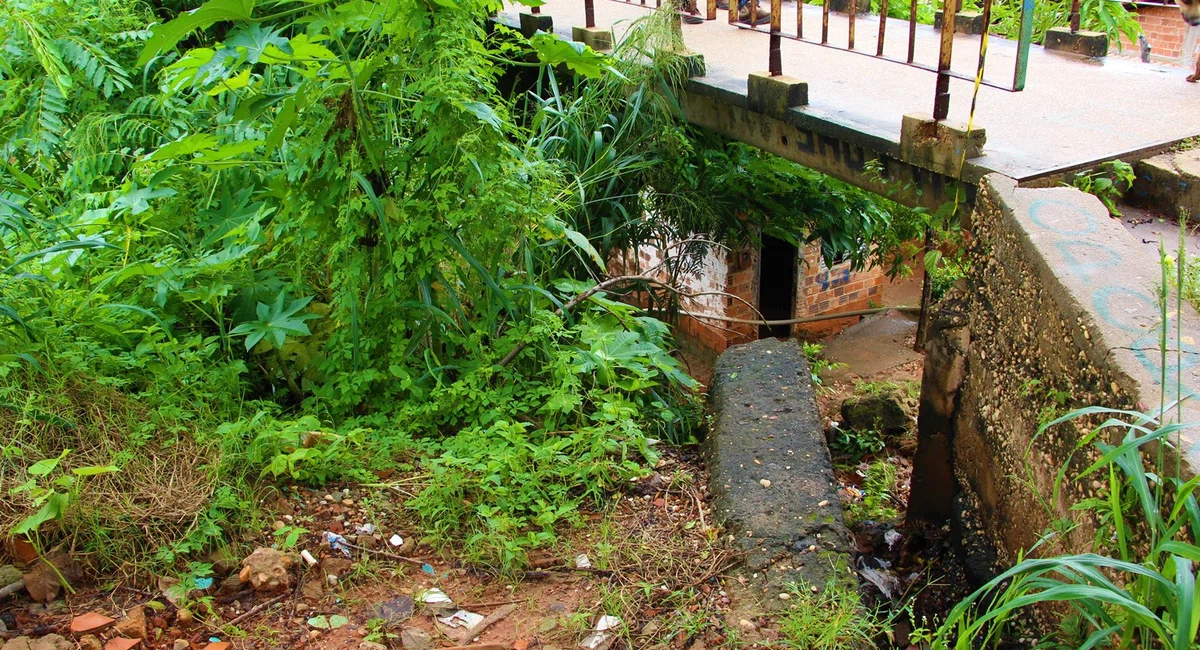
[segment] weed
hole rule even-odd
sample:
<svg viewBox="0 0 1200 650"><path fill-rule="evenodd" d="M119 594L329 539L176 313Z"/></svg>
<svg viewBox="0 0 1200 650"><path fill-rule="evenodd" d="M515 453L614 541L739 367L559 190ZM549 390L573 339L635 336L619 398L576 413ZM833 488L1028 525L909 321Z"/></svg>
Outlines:
<svg viewBox="0 0 1200 650"><path fill-rule="evenodd" d="M881 459L870 463L863 472L862 499L849 505L846 509L846 523L851 526L865 521L892 522L898 518L898 513L893 505L892 494L894 490L897 477L896 467L888 459Z"/></svg>
<svg viewBox="0 0 1200 650"><path fill-rule="evenodd" d="M1117 205L1124 194L1132 185L1136 177L1130 164L1118 160L1113 160L1101 164L1098 170L1093 172L1081 172L1076 174L1071 184L1082 191L1092 194L1101 200L1112 216L1119 217L1121 213Z"/></svg>
<svg viewBox="0 0 1200 650"><path fill-rule="evenodd" d="M824 345L818 343L808 342L802 342L802 346L803 352L810 365L811 379L813 386L819 388L823 387L823 380L822 375L827 372L837 370L846 367L846 364L838 362L833 362L823 358L822 353L824 349Z"/></svg>
<svg viewBox="0 0 1200 650"><path fill-rule="evenodd" d="M779 620L784 646L798 650L861 650L873 646L874 640L882 631L882 627L874 616L863 610L857 590L832 580L822 589L814 590L814 586L802 583L791 585L789 591L792 597L787 610Z"/></svg>
<svg viewBox="0 0 1200 650"><path fill-rule="evenodd" d="M838 427L833 431L832 438L829 443L831 451L837 456L846 458L851 462L856 463L863 458L880 452L887 446L883 435L876 431L867 429L862 430Z"/></svg>

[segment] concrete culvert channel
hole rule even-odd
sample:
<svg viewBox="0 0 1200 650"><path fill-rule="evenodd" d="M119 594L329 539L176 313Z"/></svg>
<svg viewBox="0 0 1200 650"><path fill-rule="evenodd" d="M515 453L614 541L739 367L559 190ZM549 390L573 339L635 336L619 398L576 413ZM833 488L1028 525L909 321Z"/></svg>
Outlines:
<svg viewBox="0 0 1200 650"><path fill-rule="evenodd" d="M852 556L853 546L837 495L831 461L811 380L810 367L796 340L765 339L727 349L715 364L711 402L713 420L704 450L711 473L715 515L745 556L740 576L765 602L786 603L779 595L787 593L792 583L823 589L831 580L853 585Z"/></svg>

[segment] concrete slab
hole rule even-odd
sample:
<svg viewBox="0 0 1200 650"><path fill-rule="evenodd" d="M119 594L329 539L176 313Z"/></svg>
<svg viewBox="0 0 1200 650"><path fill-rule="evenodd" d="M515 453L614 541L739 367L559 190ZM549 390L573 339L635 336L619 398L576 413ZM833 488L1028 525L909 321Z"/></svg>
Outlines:
<svg viewBox="0 0 1200 650"><path fill-rule="evenodd" d="M871 377L910 362L923 360L923 356L912 350L910 339L915 336L916 320L898 312L890 311L870 316L843 331L826 344L823 353L824 359L847 365L844 369L830 372L830 378L836 380L851 376ZM916 297L919 302L919 292Z"/></svg>
<svg viewBox="0 0 1200 650"><path fill-rule="evenodd" d="M796 340L766 339L730 348L718 358L714 372L711 403L714 419L705 445L714 503L714 514L746 556L740 571L765 604L785 605L777 596L786 592L787 584L801 581L821 589L831 580L852 582L851 543L835 488L830 458L806 360Z"/></svg>
<svg viewBox="0 0 1200 650"><path fill-rule="evenodd" d="M1016 94L985 86L980 89L976 122L988 125L988 138L984 156L970 161L982 171L996 171L1020 180L1032 179L1083 164L1120 157L1131 159L1146 156L1140 151L1200 134L1200 85L1183 81L1189 70L1117 57L1099 60L1032 47L1025 90ZM907 113L932 113L935 73L807 42L784 39L782 45L783 72L809 84L809 105L793 110L811 119L898 144L902 117ZM683 27L687 47L705 55L708 70L704 82L744 96L749 73L766 68L768 51L767 26L750 29L727 24L724 11L719 11L717 20ZM654 6L610 0L595 0L597 26L613 28L618 39ZM1015 42L991 37L985 79L998 83L1011 84L1017 50ZM979 36L957 35L952 69L973 76L978 57ZM938 34L929 25L916 28L915 61L927 66L937 66ZM950 121L965 123L968 118L973 83L956 79L951 81ZM583 3L576 0L548 0L542 11L558 17L557 25L583 24ZM907 52L907 22L888 19L885 55L903 59ZM864 15L856 20L856 47L859 52L875 53L879 18ZM846 47L847 15L830 14L830 44ZM821 7L804 6L805 38L820 38ZM796 4L786 3L781 20L787 34L795 33Z"/></svg>

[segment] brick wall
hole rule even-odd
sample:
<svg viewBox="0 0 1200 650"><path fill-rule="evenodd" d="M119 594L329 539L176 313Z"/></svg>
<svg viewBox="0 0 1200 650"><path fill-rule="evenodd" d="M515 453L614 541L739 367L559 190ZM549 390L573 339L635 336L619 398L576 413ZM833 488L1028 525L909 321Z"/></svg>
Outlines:
<svg viewBox="0 0 1200 650"><path fill-rule="evenodd" d="M1190 59L1191 53L1185 56L1183 50L1189 26L1182 20L1179 8L1173 5L1153 6L1142 5L1136 8L1138 20L1151 47L1152 58L1163 60ZM1120 39L1122 47L1129 52L1135 53L1139 51L1137 44L1130 42L1122 35Z"/></svg>
<svg viewBox="0 0 1200 650"><path fill-rule="evenodd" d="M865 309L881 304L885 275L882 269L871 269L853 273L848 262L837 264L830 268L826 267L821 257L819 244L811 244L804 249L804 261L800 270L801 278L798 287L796 318ZM836 332L857 322L860 317L855 316L796 325L794 330L796 334L822 335Z"/></svg>

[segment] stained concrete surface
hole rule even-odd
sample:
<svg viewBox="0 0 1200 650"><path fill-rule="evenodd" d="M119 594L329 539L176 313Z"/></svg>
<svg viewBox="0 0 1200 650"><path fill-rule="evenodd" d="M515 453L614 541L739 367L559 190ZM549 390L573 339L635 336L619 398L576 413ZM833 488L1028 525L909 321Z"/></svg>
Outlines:
<svg viewBox="0 0 1200 650"><path fill-rule="evenodd" d="M871 377L909 363L922 360L923 356L911 348L916 329L916 314L908 315L893 310L870 316L844 330L825 344L823 357L829 361L844 364L844 368L836 369L827 373L830 379L837 381L855 376L862 378Z"/></svg>
<svg viewBox="0 0 1200 650"><path fill-rule="evenodd" d="M975 124L987 128L986 154L971 163L1022 180L1084 163L1125 156L1142 149L1200 134L1200 84L1185 83L1186 69L1117 57L1097 59L1049 51L1036 45L1031 48L1026 89L1016 94L985 86L980 89ZM793 110L830 123L898 143L902 116L907 113L932 113L935 73L805 42L782 40L783 73L808 83L810 105ZM727 24L723 9L715 21L683 26L686 46L706 56L707 74L700 82L745 94L749 73L767 68L768 40L765 24L756 31ZM595 0L597 25L613 27L618 39L655 5L606 0ZM1003 84L1012 83L1017 44L994 36L989 39L985 79ZM571 25L583 24L584 3L579 0L547 0L541 11L554 17L556 31L569 37ZM959 35L955 38L953 70L973 76L979 53L979 36ZM950 121L967 122L973 83L956 79L951 82ZM935 67L939 35L928 25L917 26L916 62ZM907 56L907 21L888 19L885 54L895 59ZM879 17L863 16L856 21L856 50L874 54ZM830 14L829 43L845 47L847 38L847 15ZM820 39L820 6L804 6L805 37ZM786 3L782 18L785 33L795 33L796 4ZM518 10L509 7L508 18L513 19Z"/></svg>
<svg viewBox="0 0 1200 650"><path fill-rule="evenodd" d="M805 356L795 340L766 339L729 348L716 362L711 402L714 419L706 441L706 459L711 475L715 517L735 539L735 543L746 555L740 572L764 603L782 604L778 594L786 592L786 584L800 581L821 588L831 580L852 581L850 554L853 548L836 492L831 462Z"/></svg>

